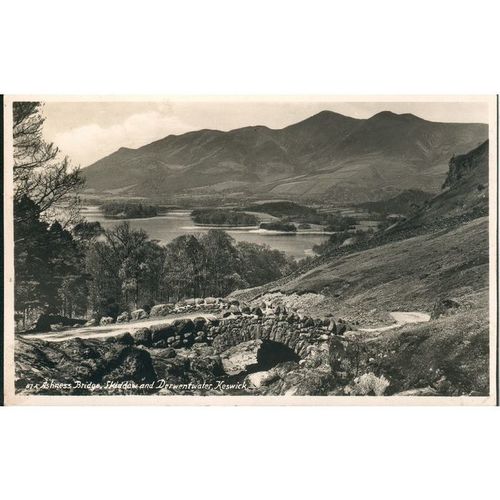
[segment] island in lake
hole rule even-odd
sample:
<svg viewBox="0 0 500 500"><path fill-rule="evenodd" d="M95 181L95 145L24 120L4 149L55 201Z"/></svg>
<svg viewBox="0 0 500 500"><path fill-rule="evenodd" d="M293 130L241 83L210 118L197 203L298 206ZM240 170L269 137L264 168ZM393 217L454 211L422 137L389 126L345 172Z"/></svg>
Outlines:
<svg viewBox="0 0 500 500"><path fill-rule="evenodd" d="M120 219L143 218L150 217L154 217L158 215L158 206L141 203L119 202L107 202L100 206L101 210L105 217Z"/></svg>
<svg viewBox="0 0 500 500"><path fill-rule="evenodd" d="M233 210L217 209L196 209L191 212L191 216L194 222L201 225L232 226L255 226L259 224L259 219L254 215L243 212Z"/></svg>
<svg viewBox="0 0 500 500"><path fill-rule="evenodd" d="M281 221L277 221L275 222L261 223L260 225L260 229L276 231L289 232L296 232L297 230L296 226L292 223Z"/></svg>

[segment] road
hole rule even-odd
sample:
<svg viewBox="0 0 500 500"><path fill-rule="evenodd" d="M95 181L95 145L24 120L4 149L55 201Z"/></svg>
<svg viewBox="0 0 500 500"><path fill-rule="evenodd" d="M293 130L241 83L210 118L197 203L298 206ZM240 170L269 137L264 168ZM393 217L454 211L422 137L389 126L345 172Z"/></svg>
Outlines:
<svg viewBox="0 0 500 500"><path fill-rule="evenodd" d="M105 338L119 335L123 333L128 332L133 335L138 329L158 324L169 324L178 319L193 319L199 317L203 317L206 319L214 319L218 317L213 314L199 313L192 313L183 315L167 316L155 319L147 319L133 322L114 324L104 326L82 327L69 329L58 332L52 332L33 334L22 335L23 338L30 339L36 339L57 342L68 340L76 337L85 338Z"/></svg>
<svg viewBox="0 0 500 500"><path fill-rule="evenodd" d="M406 324L428 322L430 319L430 315L426 313L418 312L391 312L390 314L396 323L391 325L375 328L360 328L359 331L367 332L372 333L379 333L400 327Z"/></svg>
<svg viewBox="0 0 500 500"><path fill-rule="evenodd" d="M105 326L83 327L69 329L58 332L52 332L22 335L23 338L30 339L36 339L57 342L68 340L76 337L85 338L106 338L119 335L123 333L128 332L133 335L138 329L158 324L169 324L178 319L193 319L197 317L203 317L206 319L215 319L217 316L213 314L199 313L193 313L182 315L172 315L154 319L147 319L134 322L107 325ZM418 312L391 312L390 314L396 322L391 325L374 328L360 328L358 331L370 333L379 333L400 327L406 324L426 322L430 320L429 314Z"/></svg>

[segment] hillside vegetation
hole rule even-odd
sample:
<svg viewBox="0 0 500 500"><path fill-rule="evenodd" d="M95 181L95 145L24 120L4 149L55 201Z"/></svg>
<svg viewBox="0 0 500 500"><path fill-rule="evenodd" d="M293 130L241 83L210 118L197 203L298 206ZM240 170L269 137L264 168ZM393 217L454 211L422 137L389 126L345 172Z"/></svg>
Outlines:
<svg viewBox="0 0 500 500"><path fill-rule="evenodd" d="M387 216L387 215L394 214L409 215L414 213L436 195L419 190L407 190L390 199L376 201L359 204L360 207L372 212Z"/></svg>

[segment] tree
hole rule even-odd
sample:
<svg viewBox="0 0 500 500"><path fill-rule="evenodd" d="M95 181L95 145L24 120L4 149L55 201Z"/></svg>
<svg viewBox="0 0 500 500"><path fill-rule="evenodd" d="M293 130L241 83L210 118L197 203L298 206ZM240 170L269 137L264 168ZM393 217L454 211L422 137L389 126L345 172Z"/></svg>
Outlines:
<svg viewBox="0 0 500 500"><path fill-rule="evenodd" d="M258 286L277 279L287 274L298 266L293 259L286 256L285 253L278 250L272 250L269 246L246 242L239 242L236 247L239 254L240 274L245 283L245 286L250 287Z"/></svg>
<svg viewBox="0 0 500 500"><path fill-rule="evenodd" d="M151 304L163 296L164 266L165 250L156 243L149 240L147 234L142 230L133 230L128 222L124 222L105 232L103 241L93 238L87 246L86 268L91 278L89 289L89 301L90 309L98 315L107 314L115 315L120 310Z"/></svg>
<svg viewBox="0 0 500 500"><path fill-rule="evenodd" d="M84 181L78 168L72 168L67 157L58 161L59 151L54 144L46 142L43 137L43 124L45 120L41 110L42 106L41 102L13 102L13 146L14 164L13 168L14 186L14 200L19 201L24 197L31 199L37 207L39 215L48 215L49 211L58 203L65 201L67 205L65 212L70 215L71 220L75 215L75 206L77 202L77 197L73 196L83 185ZM19 220L20 214L15 212L15 221ZM21 216L28 216L26 212Z"/></svg>
<svg viewBox="0 0 500 500"><path fill-rule="evenodd" d="M165 267L165 277L170 286L171 292L178 299L188 296L191 297L198 297L203 295L203 286L206 280L205 263L205 250L202 245L194 235L189 234L180 236L176 238L166 246Z"/></svg>
<svg viewBox="0 0 500 500"><path fill-rule="evenodd" d="M66 230L57 221L50 225L45 221L39 220L40 212L38 206L25 195L19 201L15 201L15 210L20 216L14 227L15 241L15 308L20 312L25 325L31 313L41 310L71 316L75 314L84 314L86 307L86 285L87 277L84 271L84 257L80 246L70 232Z"/></svg>

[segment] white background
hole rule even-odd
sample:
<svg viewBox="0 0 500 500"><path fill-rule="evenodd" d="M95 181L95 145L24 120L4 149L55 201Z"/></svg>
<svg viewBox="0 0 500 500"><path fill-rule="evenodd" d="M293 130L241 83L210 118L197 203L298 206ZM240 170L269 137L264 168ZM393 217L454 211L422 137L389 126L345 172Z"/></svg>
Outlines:
<svg viewBox="0 0 500 500"><path fill-rule="evenodd" d="M0 90L8 94L253 94L491 94L500 91L498 17L494 2L382 1L215 1L34 1L2 2ZM422 499L427 498L498 498L498 471L500 444L500 414L497 408L79 408L0 408L0 487L3 498L71 499L90 498L215 498L219 499L318 498Z"/></svg>

